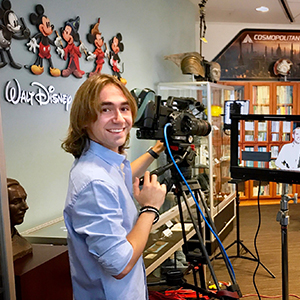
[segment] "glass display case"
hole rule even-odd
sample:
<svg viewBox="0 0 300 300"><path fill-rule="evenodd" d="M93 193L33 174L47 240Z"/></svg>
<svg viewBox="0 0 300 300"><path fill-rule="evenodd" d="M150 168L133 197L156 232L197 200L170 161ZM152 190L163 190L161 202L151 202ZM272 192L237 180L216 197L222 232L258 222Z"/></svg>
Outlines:
<svg viewBox="0 0 300 300"><path fill-rule="evenodd" d="M221 85L209 82L181 82L177 83L160 83L158 86L158 93L163 99L167 99L169 96L193 98L204 105L205 110L199 117L205 119L210 123L212 130L208 136L194 136L195 149L197 154L193 171L193 177L197 178L201 181L206 180L208 185L207 193L207 202L210 209L211 218L215 222L219 235L226 231L226 227L233 222L235 212L233 202L235 195L235 188L233 184L229 183L230 179L230 136L225 134L223 127L223 118L222 113L225 100L234 100L234 89L230 86ZM226 210L226 214L225 221L218 223L218 218ZM207 236L208 243L214 241L213 235L208 233ZM230 209L230 213L226 209Z"/></svg>

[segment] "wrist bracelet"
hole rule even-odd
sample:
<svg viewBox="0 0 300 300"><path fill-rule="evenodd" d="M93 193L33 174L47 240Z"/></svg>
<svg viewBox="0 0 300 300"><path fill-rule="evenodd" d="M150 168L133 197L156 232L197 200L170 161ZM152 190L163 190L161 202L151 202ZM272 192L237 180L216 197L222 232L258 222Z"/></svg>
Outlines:
<svg viewBox="0 0 300 300"><path fill-rule="evenodd" d="M147 212L154 212L155 214L155 218L153 222L153 224L157 223L159 219L159 212L155 207L149 206L145 206L141 208L139 213L139 217L142 213Z"/></svg>
<svg viewBox="0 0 300 300"><path fill-rule="evenodd" d="M155 159L157 159L159 156L159 154L155 152L152 148L150 148L146 151Z"/></svg>

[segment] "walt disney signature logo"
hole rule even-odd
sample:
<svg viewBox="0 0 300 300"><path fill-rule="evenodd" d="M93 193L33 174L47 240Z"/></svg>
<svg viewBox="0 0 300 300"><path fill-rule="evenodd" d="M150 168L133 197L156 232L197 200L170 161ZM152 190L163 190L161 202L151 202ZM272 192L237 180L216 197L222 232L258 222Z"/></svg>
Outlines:
<svg viewBox="0 0 300 300"><path fill-rule="evenodd" d="M37 86L37 92L31 91L22 90L20 85L17 79L14 79L15 85L16 86L12 86L12 81L7 82L5 89L5 100L15 105L22 103L28 103L33 106L34 99L39 105L57 104L61 104L65 105L65 109L67 112L72 101L72 97L70 95L61 93L55 93L55 88L51 85L47 88L39 82L32 82L30 86Z"/></svg>

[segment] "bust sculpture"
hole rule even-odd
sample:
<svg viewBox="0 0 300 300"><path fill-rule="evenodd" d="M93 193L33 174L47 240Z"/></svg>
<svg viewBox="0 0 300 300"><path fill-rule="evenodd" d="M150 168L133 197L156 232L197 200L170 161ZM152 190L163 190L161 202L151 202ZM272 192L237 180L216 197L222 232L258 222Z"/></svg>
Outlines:
<svg viewBox="0 0 300 300"><path fill-rule="evenodd" d="M26 201L27 197L27 194L24 189L16 179L7 178L7 184L9 205L10 217L12 245L13 251L13 260L20 258L32 252L32 247L30 243L26 239L20 235L15 226L23 223L24 217L26 212L29 208Z"/></svg>

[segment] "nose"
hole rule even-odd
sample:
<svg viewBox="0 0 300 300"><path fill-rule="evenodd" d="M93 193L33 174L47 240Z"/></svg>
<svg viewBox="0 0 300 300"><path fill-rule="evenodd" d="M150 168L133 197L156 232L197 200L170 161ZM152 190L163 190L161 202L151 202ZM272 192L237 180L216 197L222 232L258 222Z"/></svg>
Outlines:
<svg viewBox="0 0 300 300"><path fill-rule="evenodd" d="M114 121L119 122L123 122L124 120L124 116L123 118L122 110L121 112L118 108L115 112L114 117Z"/></svg>
<svg viewBox="0 0 300 300"><path fill-rule="evenodd" d="M25 211L29 209L29 206L28 206L26 201L22 201L21 209Z"/></svg>

